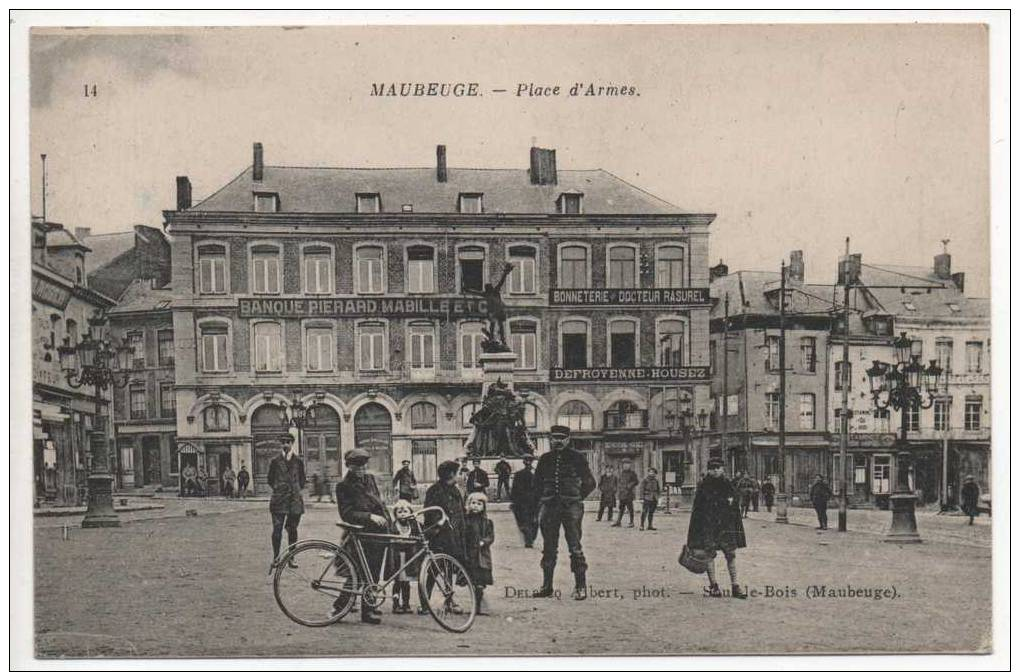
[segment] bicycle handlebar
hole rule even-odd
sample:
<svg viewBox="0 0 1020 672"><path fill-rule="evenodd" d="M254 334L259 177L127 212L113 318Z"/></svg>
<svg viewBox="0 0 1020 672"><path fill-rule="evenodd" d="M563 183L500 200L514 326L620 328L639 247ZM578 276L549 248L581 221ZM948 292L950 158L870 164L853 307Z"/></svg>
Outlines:
<svg viewBox="0 0 1020 672"><path fill-rule="evenodd" d="M449 521L449 519L445 511L440 506L430 506L415 512L415 518L429 512L434 511L440 513L440 520L436 523L425 528L424 527L423 533L433 529L447 525Z"/></svg>

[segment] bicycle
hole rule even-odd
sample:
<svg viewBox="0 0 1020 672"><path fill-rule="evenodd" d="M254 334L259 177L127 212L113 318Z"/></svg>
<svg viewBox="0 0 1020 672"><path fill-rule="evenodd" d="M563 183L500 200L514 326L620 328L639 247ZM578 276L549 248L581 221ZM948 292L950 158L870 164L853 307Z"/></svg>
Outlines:
<svg viewBox="0 0 1020 672"><path fill-rule="evenodd" d="M439 625L450 632L463 633L471 627L477 614L476 594L472 579L460 561L448 554L433 552L429 546L429 533L448 524L448 517L440 507L427 507L415 513L415 518L432 511L440 513L440 520L426 527L416 525L417 533L407 537L396 534L365 532L363 527L342 521L335 523L344 530L340 543L317 539L302 540L287 548L277 564L273 581L275 598L279 607L292 620L307 627L324 627L338 622L350 612L358 598L374 609L380 607L386 602L386 590L406 568L421 559L418 577L419 599ZM372 574L362 542L384 546L377 580ZM403 546L419 547L406 561L387 575L391 548L396 552Z"/></svg>

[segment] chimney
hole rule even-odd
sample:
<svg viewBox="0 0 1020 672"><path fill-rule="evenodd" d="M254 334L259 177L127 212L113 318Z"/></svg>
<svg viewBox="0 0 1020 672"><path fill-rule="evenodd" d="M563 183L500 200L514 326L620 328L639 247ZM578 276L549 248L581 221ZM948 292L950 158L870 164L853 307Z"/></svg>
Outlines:
<svg viewBox="0 0 1020 672"><path fill-rule="evenodd" d="M84 243L85 239L91 235L91 227L75 227L74 234L75 232L75 236L79 241Z"/></svg>
<svg viewBox="0 0 1020 672"><path fill-rule="evenodd" d="M436 178L438 183L447 183L447 170L446 147L440 144L436 148Z"/></svg>
<svg viewBox="0 0 1020 672"><path fill-rule="evenodd" d="M859 282L862 260L862 255L858 253L841 257L839 261L837 279L837 285L842 286L849 284L853 284Z"/></svg>
<svg viewBox="0 0 1020 672"><path fill-rule="evenodd" d="M537 185L553 185L557 184L557 175L555 150L532 147L530 151L530 173L531 183Z"/></svg>
<svg viewBox="0 0 1020 672"><path fill-rule="evenodd" d="M955 273L951 276L953 282L961 293L964 292L965 284L965 273L961 272Z"/></svg>
<svg viewBox="0 0 1020 672"><path fill-rule="evenodd" d="M722 259L720 259L720 262L716 265L710 268L710 281L719 278L724 277L728 275L728 266L724 264Z"/></svg>
<svg viewBox="0 0 1020 672"><path fill-rule="evenodd" d="M253 146L253 169L252 173L253 181L262 182L264 170L263 153L263 148L262 143L256 142Z"/></svg>
<svg viewBox="0 0 1020 672"><path fill-rule="evenodd" d="M790 283L797 285L802 285L804 280L804 259L802 250L795 250L790 252L790 259L787 278Z"/></svg>
<svg viewBox="0 0 1020 672"><path fill-rule="evenodd" d="M177 192L177 211L183 211L191 208L192 202L191 184L188 176L179 176L176 178Z"/></svg>
<svg viewBox="0 0 1020 672"><path fill-rule="evenodd" d="M934 272L935 276L942 280L949 280L952 278L951 267L951 256L949 253L945 252L934 257Z"/></svg>

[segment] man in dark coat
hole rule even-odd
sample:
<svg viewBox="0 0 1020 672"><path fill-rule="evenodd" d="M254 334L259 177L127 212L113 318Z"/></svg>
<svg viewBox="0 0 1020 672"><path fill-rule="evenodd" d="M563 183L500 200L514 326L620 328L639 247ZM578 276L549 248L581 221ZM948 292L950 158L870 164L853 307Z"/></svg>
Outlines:
<svg viewBox="0 0 1020 672"><path fill-rule="evenodd" d="M608 510L607 520L612 523L613 517L613 513L616 503L616 497L619 479L615 474L612 465L607 464L604 468L604 473L600 478L598 484L598 488L600 492L600 502L596 521L601 521L603 517L603 513Z"/></svg>
<svg viewBox="0 0 1020 672"><path fill-rule="evenodd" d="M248 486L250 482L250 475L244 463L242 462L240 469L237 475L238 487L238 492L237 496L240 498L244 498L247 494Z"/></svg>
<svg viewBox="0 0 1020 672"><path fill-rule="evenodd" d="M512 473L512 467L505 459L501 459L495 466L495 472L497 476L497 488L496 497L497 501L501 501L504 491L509 495L510 489L510 477Z"/></svg>
<svg viewBox="0 0 1020 672"><path fill-rule="evenodd" d="M575 577L574 600L583 600L587 598L586 579L587 565L581 543L584 500L597 486L584 455L570 446L570 430L567 426L556 425L550 428L551 451L541 456L535 474L535 489L540 496L541 508L539 523L543 538L543 547L541 565L543 572L543 584L534 597L549 597L553 595L553 578L557 557L560 530L562 526L570 555L571 570Z"/></svg>
<svg viewBox="0 0 1020 672"><path fill-rule="evenodd" d="M974 518L979 514L978 505L980 493L979 488L975 481L974 476L968 474L961 489L962 510L969 518L969 525L973 525Z"/></svg>
<svg viewBox="0 0 1020 672"><path fill-rule="evenodd" d="M525 548L532 548L538 532L538 519L539 505L538 496L534 488L534 473L532 467L534 459L530 454L523 457L524 467L514 474L510 495L512 511L518 527L524 538Z"/></svg>
<svg viewBox="0 0 1020 672"><path fill-rule="evenodd" d="M270 500L270 510L272 518L272 542L273 560L270 571L274 569L279 557L283 530L287 529L288 545L293 545L298 540L298 528L304 507L301 491L306 485L305 470L302 458L296 453L293 437L289 434L284 434L279 437L280 454L273 458L269 465L267 481L272 493Z"/></svg>
<svg viewBox="0 0 1020 672"><path fill-rule="evenodd" d="M348 469L344 479L336 486L336 496L339 514L342 520L350 524L362 526L366 532L385 533L389 531L390 522L388 510L383 502L374 476L366 472L366 466L369 460L369 453L363 449L355 448L346 453L344 459ZM370 571L374 576L368 580L374 582L378 580L384 549L377 544L372 544L365 542L363 546ZM381 622L369 604L362 600L361 607L361 620L365 623L375 625ZM338 611L350 597L342 594L333 605Z"/></svg>
<svg viewBox="0 0 1020 672"><path fill-rule="evenodd" d="M828 502L833 493L823 478L821 474L816 474L815 480L810 490L810 498L815 509L819 524L818 530L827 530L827 510Z"/></svg>
<svg viewBox="0 0 1020 672"><path fill-rule="evenodd" d="M771 512L774 501L775 493L775 487L771 480L767 479L761 484L761 494L768 512Z"/></svg>
<svg viewBox="0 0 1020 672"><path fill-rule="evenodd" d="M411 469L409 460L403 460L401 469L394 475L393 481L393 485L397 490L399 499L405 500L409 502L417 498L417 494L416 487L417 483L414 475Z"/></svg>
<svg viewBox="0 0 1020 672"><path fill-rule="evenodd" d="M489 485L489 478L485 470L481 468L481 460L477 458L472 459L473 469L468 473L466 488L468 494L475 492L480 492L485 493Z"/></svg>
<svg viewBox="0 0 1020 672"><path fill-rule="evenodd" d="M723 473L723 460L713 457L708 464L708 472L698 485L692 509L687 538L687 547L700 550L712 555L707 570L709 581L708 596L721 598L722 594L716 579L714 558L717 551L721 550L725 556L730 577L733 597L746 599L746 592L738 585L735 550L747 546L739 506L739 495Z"/></svg>
<svg viewBox="0 0 1020 672"><path fill-rule="evenodd" d="M623 461L623 467L618 480L617 497L619 501L619 512L617 521L613 523L613 527L620 527L625 512L629 512L629 523L628 527L634 527L634 509L635 489L640 481L637 475L633 470L631 461L628 459Z"/></svg>

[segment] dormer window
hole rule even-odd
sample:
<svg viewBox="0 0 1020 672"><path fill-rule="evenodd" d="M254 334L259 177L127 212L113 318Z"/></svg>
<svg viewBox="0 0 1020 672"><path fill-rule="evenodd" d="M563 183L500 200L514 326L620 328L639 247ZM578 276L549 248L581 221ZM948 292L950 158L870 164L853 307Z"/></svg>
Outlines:
<svg viewBox="0 0 1020 672"><path fill-rule="evenodd" d="M357 212L362 214L371 213L379 213L381 210L381 201L378 193L360 193L356 195L357 203Z"/></svg>
<svg viewBox="0 0 1020 672"><path fill-rule="evenodd" d="M461 193L459 196L458 210L460 213L473 214L481 214L483 211L483 194L479 193Z"/></svg>
<svg viewBox="0 0 1020 672"><path fill-rule="evenodd" d="M582 214L582 208L583 194L579 192L563 192L559 197L557 201L559 214Z"/></svg>
<svg viewBox="0 0 1020 672"><path fill-rule="evenodd" d="M892 318L889 316L882 315L869 317L865 321L869 330L873 335L880 336L887 336L892 334L893 328Z"/></svg>
<svg viewBox="0 0 1020 672"><path fill-rule="evenodd" d="M274 213L279 211L279 199L278 194L270 192L254 192L254 208L255 212L267 212Z"/></svg>

